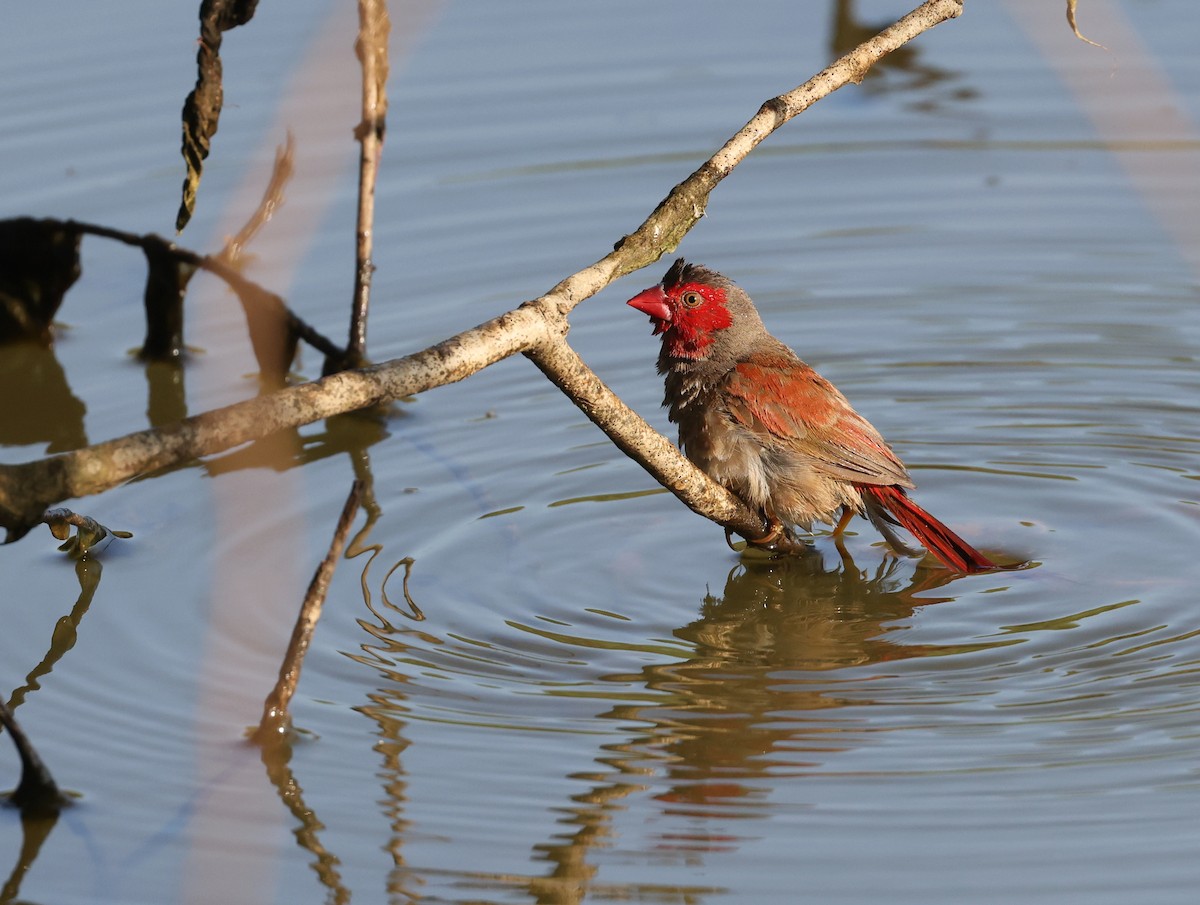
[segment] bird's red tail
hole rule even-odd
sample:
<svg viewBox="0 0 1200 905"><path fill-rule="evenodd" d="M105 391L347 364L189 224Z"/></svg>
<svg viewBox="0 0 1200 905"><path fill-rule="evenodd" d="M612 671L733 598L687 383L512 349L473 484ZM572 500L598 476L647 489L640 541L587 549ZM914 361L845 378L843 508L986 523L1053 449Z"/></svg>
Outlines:
<svg viewBox="0 0 1200 905"><path fill-rule="evenodd" d="M949 568L966 573L989 571L999 567L909 498L903 489L894 485L873 485L861 484L857 487L862 493L871 520L879 527L879 517L899 524ZM883 531L886 538L889 531Z"/></svg>

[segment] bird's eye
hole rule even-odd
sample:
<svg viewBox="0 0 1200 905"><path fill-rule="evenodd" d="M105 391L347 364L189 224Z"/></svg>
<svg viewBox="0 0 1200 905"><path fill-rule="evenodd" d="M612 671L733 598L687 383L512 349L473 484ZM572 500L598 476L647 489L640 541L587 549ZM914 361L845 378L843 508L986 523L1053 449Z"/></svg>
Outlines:
<svg viewBox="0 0 1200 905"><path fill-rule="evenodd" d="M680 296L680 300L683 306L687 308L693 308L697 307L703 302L703 298L698 292L692 291L687 291Z"/></svg>

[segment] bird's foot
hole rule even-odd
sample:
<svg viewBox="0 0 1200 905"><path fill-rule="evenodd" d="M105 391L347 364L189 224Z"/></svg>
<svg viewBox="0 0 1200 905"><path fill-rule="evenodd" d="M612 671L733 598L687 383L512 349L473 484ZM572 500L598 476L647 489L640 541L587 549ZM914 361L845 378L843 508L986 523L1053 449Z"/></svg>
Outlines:
<svg viewBox="0 0 1200 905"><path fill-rule="evenodd" d="M743 550L733 543L733 530L726 528L725 535L727 545L736 552L745 553L752 548L772 556L797 555L804 555L812 550L811 545L796 537L785 523L769 515L765 525L766 529L762 536L754 537L745 536L746 542Z"/></svg>
<svg viewBox="0 0 1200 905"><path fill-rule="evenodd" d="M844 506L839 520L831 533L836 538L841 538L846 527L857 512L848 506Z"/></svg>
<svg viewBox="0 0 1200 905"><path fill-rule="evenodd" d="M752 547L763 549L769 552L777 552L777 543L780 539L782 531L773 530L756 539L747 538L745 542L745 548ZM744 552L744 548L737 545L733 540L734 534L732 529L726 528L724 533L727 546L732 550L739 553Z"/></svg>
<svg viewBox="0 0 1200 905"><path fill-rule="evenodd" d="M756 538L746 537L746 548L753 547L774 553L779 552L778 544L781 539L787 539L785 528L781 522L771 522L768 531L761 536ZM729 528L725 528L725 539L728 547L735 552L744 552L744 550L735 544L733 537L734 531Z"/></svg>
<svg viewBox="0 0 1200 905"><path fill-rule="evenodd" d="M754 546L765 547L769 547L774 544L784 535L785 529L784 523L772 517L767 523L767 530L761 537L755 538L746 537L747 542Z"/></svg>

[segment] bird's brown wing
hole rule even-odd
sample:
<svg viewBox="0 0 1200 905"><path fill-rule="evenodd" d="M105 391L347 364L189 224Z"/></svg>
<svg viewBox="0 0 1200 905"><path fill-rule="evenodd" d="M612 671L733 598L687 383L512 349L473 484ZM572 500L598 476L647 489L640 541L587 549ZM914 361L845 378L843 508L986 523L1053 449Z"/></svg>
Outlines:
<svg viewBox="0 0 1200 905"><path fill-rule="evenodd" d="M730 419L758 437L766 447L781 448L835 479L856 483L913 486L906 469L875 428L855 412L843 395L830 383L797 358L777 355L756 357L738 364L726 377L724 396Z"/></svg>

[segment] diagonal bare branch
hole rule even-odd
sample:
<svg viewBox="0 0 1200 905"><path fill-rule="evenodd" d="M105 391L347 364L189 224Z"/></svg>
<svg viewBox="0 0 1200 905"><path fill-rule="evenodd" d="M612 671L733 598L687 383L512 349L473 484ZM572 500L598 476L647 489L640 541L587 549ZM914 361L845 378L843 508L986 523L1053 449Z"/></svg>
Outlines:
<svg viewBox="0 0 1200 905"><path fill-rule="evenodd" d="M761 533L761 521L739 501L696 469L676 448L616 398L565 343L568 312L618 278L650 264L672 251L703 214L710 192L771 133L822 98L850 82L859 82L877 60L933 27L962 13L963 0L928 0L898 22L844 56L794 90L766 101L752 118L688 178L676 186L637 229L620 240L609 254L559 283L545 295L420 352L371 367L346 371L184 420L175 425L139 433L34 462L0 467L0 524L8 529L8 541L16 540L40 519L43 509L62 500L103 491L129 479L192 458L213 454L276 432L458 381L517 352L525 353L623 450L695 511L739 533L751 536Z"/></svg>

